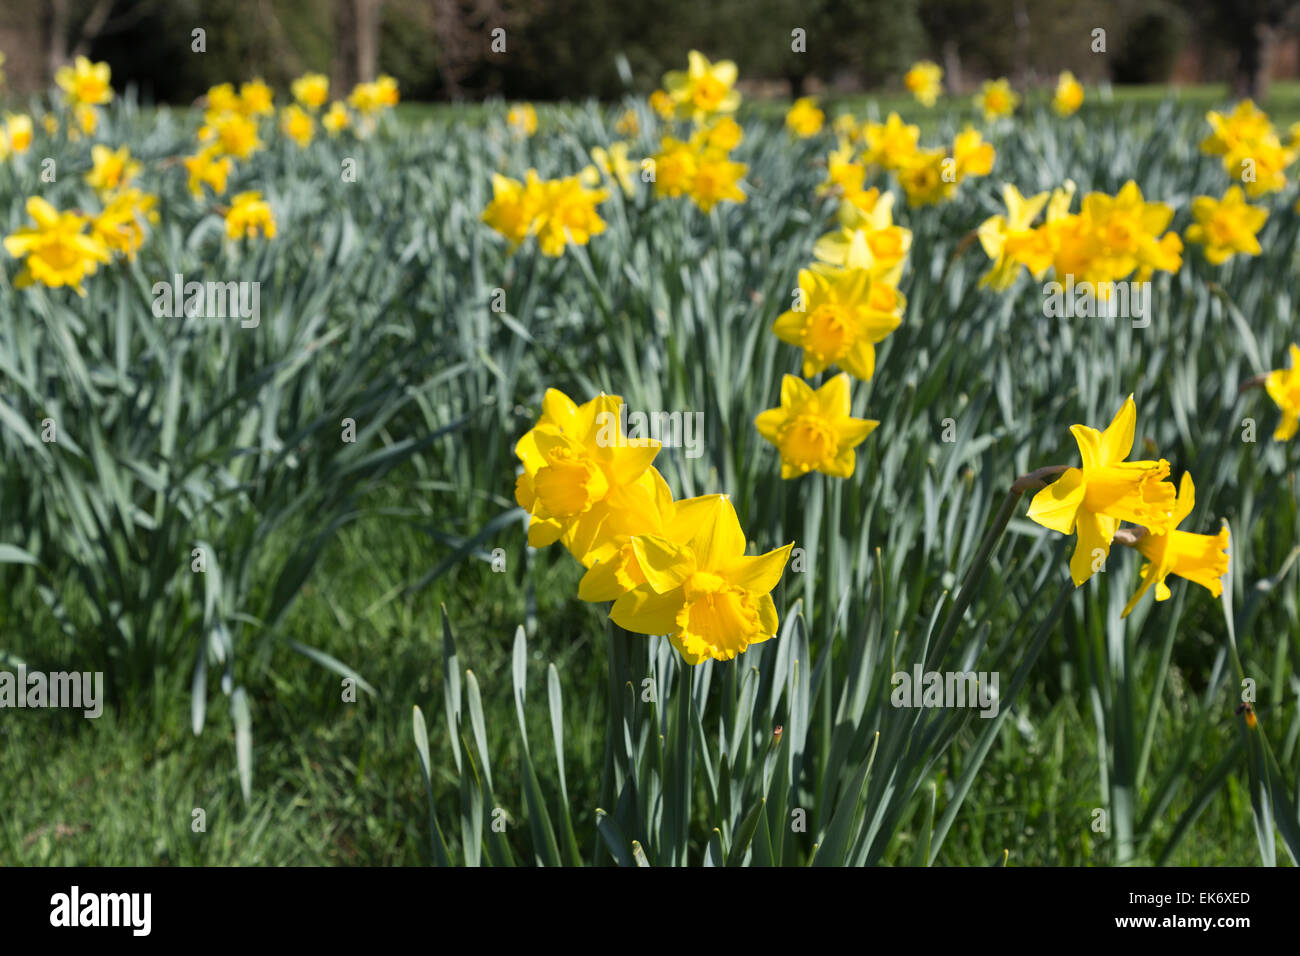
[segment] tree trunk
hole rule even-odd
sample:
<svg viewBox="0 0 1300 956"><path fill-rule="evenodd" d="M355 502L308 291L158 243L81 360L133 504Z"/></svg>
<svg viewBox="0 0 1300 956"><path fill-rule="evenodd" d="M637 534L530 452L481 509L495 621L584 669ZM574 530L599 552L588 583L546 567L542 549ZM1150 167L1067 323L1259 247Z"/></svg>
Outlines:
<svg viewBox="0 0 1300 956"><path fill-rule="evenodd" d="M1243 27L1239 44L1239 56L1233 83L1233 91L1236 98L1250 98L1258 103L1268 95L1268 76L1272 58L1274 33L1271 27L1263 23L1257 23L1250 27Z"/></svg>
<svg viewBox="0 0 1300 956"><path fill-rule="evenodd" d="M67 42L69 25L68 8L68 0L50 0L45 24L46 34L46 68L48 72L47 80L51 79L59 68L67 64L68 60Z"/></svg>
<svg viewBox="0 0 1300 956"><path fill-rule="evenodd" d="M961 60L958 41L954 38L949 38L944 41L942 49L943 68L945 72L946 83L949 94L955 94L960 93L962 89Z"/></svg>

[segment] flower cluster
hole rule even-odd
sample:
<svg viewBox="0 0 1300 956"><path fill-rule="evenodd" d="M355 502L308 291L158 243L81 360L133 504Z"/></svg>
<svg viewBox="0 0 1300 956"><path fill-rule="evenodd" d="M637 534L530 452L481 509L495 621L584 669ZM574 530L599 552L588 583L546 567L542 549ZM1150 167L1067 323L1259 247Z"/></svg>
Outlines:
<svg viewBox="0 0 1300 956"><path fill-rule="evenodd" d="M126 146L114 150L98 142L91 147L91 168L83 179L96 193L100 206L99 211L59 210L45 198L30 196L25 207L32 224L21 228L5 238L3 247L10 256L24 260L14 284L22 289L37 283L51 288L68 287L84 297L83 280L111 261L114 253L132 261L144 241L146 225L158 222L157 197L133 186L142 168ZM69 126L69 133L93 135L98 126L97 108L113 100L109 65L78 57L72 65L61 67L54 76L67 109L76 117L76 127ZM28 152L33 142L33 124L27 115L9 115L0 138L0 158ZM58 119L50 115L44 126L51 135L58 129Z"/></svg>
<svg viewBox="0 0 1300 956"><path fill-rule="evenodd" d="M843 371L817 389L793 375L783 378L780 406L763 412L755 420L759 433L780 450L783 478L796 478L815 470L842 479L852 476L855 468L855 448L880 424L876 421L851 417L850 376L869 382L876 371L875 347L900 325L905 301L897 287L911 244L911 231L892 223L892 195L874 189L846 192L840 201L839 228L822 236L814 246L814 263L799 272L792 308L778 316L772 328L778 339L802 349L802 375L810 378L835 365Z"/></svg>
<svg viewBox="0 0 1300 956"><path fill-rule="evenodd" d="M1135 436L1136 407L1131 395L1103 433L1082 424L1070 428L1080 452L1081 467L1071 467L1033 497L1027 517L1048 529L1078 536L1069 569L1077 587L1103 568L1123 521L1138 527L1122 539L1136 548L1147 561L1141 569L1141 585L1122 613L1127 616L1150 587L1156 585L1156 601L1167 600L1171 593L1165 579L1171 574L1193 581L1219 596L1228 566L1228 531L1225 526L1215 536L1175 530L1192 512L1195 488L1190 473L1184 473L1177 492L1169 479L1170 466L1167 460L1127 461Z"/></svg>
<svg viewBox="0 0 1300 956"><path fill-rule="evenodd" d="M1038 280L1053 268L1058 279L1071 276L1078 282L1109 283L1135 275L1138 281L1145 281L1156 270L1175 272L1181 267L1183 243L1176 232L1164 232L1174 214L1167 204L1145 201L1137 184L1130 180L1114 197L1097 191L1084 196L1079 213L1069 212L1075 190L1074 182L1067 181L1063 187L1026 198L1010 183L1002 189L1007 212L986 219L978 229L979 241L993 264L979 284L1003 291L1014 282L1023 266ZM1045 220L1035 227L1034 222L1046 208Z"/></svg>
<svg viewBox="0 0 1300 956"><path fill-rule="evenodd" d="M577 175L554 179L542 179L535 169L528 169L523 182L497 173L493 177L493 198L482 215L482 220L508 240L512 251L531 236L535 236L542 254L551 257L560 257L568 244L586 245L592 236L604 232L606 224L595 208L610 196L606 189L589 188L590 177Z"/></svg>
<svg viewBox="0 0 1300 956"><path fill-rule="evenodd" d="M1297 157L1296 141L1284 145L1267 114L1256 106L1251 99L1239 101L1231 114L1224 115L1216 111L1208 112L1206 118L1213 131L1200 145L1202 152L1222 157L1223 169L1230 177L1241 181L1250 197L1254 198L1284 189L1287 184L1286 169Z"/></svg>
<svg viewBox="0 0 1300 956"><path fill-rule="evenodd" d="M627 437L621 427L621 398L603 394L580 406L557 389L547 389L539 421L517 442L516 453L523 466L515 487L516 502L529 514L528 541L534 548L560 542L587 570L579 585L579 598L592 602L613 601L610 618L628 632L667 636L688 663L733 659L752 645L774 637L779 619L770 592L778 583L793 545L756 556L747 555L747 542L731 500L719 494L676 500L653 463L661 447L656 440Z"/></svg>
<svg viewBox="0 0 1300 956"><path fill-rule="evenodd" d="M989 175L996 158L995 148L976 130L968 126L955 137L950 147L922 148L919 144L919 127L902 122L897 113L890 113L884 123L868 122L859 125L850 117L840 117L836 125L843 138L828 162L828 186L839 186L849 199L862 192L869 170L882 169L896 176L912 207L936 204L950 199L964 180Z"/></svg>
<svg viewBox="0 0 1300 956"><path fill-rule="evenodd" d="M655 195L660 198L688 197L706 213L720 202L744 203L747 197L739 184L748 171L747 165L733 160L730 154L743 140L743 128L729 115L740 103L740 93L734 89L736 66L730 61L711 62L699 51L690 51L688 71L670 71L663 76L665 89L652 94L651 107L665 120L690 120L691 130L685 139L666 133L661 137L658 151L649 159L648 168L652 171ZM807 130L809 117L797 121Z"/></svg>
<svg viewBox="0 0 1300 956"><path fill-rule="evenodd" d="M723 117L707 125L700 125L686 141L665 135L656 154L652 157L655 195L662 198L688 197L705 213L722 201L743 203L747 198L739 184L748 171L747 165L732 160L730 153L744 137L739 123L729 117Z"/></svg>

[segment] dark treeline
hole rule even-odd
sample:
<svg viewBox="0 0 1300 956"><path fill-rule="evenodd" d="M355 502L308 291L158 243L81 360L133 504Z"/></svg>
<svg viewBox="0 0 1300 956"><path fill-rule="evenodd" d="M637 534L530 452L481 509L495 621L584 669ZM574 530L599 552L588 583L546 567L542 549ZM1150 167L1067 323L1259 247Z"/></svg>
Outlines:
<svg viewBox="0 0 1300 956"><path fill-rule="evenodd" d="M1008 75L1021 84L1069 68L1086 81L1158 82L1170 79L1232 81L1237 92L1257 94L1269 72L1295 72L1297 0L770 0L657 0L635 4L610 0L46 0L0 0L0 41L12 89L21 92L45 87L54 69L79 53L111 62L116 86L136 85L146 100L187 102L216 82L259 75L279 87L306 70L326 72L340 88L383 71L399 79L405 99L477 99L489 96L540 100L648 92L666 69L682 67L689 47L738 62L744 79L784 96L828 89L857 90L893 83L913 60L929 57L944 66L950 88L965 90L989 75ZM203 29L206 52L193 52L195 29Z"/></svg>

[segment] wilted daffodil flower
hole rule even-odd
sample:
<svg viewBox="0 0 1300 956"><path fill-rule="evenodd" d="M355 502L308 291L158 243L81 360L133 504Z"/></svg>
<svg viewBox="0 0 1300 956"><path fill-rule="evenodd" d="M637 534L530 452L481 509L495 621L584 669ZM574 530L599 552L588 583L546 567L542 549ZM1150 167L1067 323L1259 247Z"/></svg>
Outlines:
<svg viewBox="0 0 1300 956"><path fill-rule="evenodd" d="M1279 407L1282 416L1274 434L1274 440L1285 441L1294 437L1300 427L1300 345L1291 344L1289 348L1291 368L1271 371L1265 379L1265 387L1268 394Z"/></svg>
<svg viewBox="0 0 1300 956"><path fill-rule="evenodd" d="M772 329L781 341L803 348L803 376L812 376L834 364L865 382L873 378L875 367L875 344L883 340L900 325L904 299L896 289L884 282L872 282L867 269L845 269L830 275L806 269L799 272L795 307L779 316Z"/></svg>
<svg viewBox="0 0 1300 956"><path fill-rule="evenodd" d="M1259 255L1262 251L1256 236L1269 216L1268 209L1247 204L1241 187L1233 186L1228 189L1220 201L1208 196L1198 196L1193 200L1192 211L1196 222L1187 228L1186 237L1189 242L1203 245L1205 257L1211 264L1219 265L1235 254Z"/></svg>
<svg viewBox="0 0 1300 956"><path fill-rule="evenodd" d="M1070 468L1034 497L1027 516L1040 525L1067 535L1077 533L1078 537L1070 565L1071 575L1076 586L1086 582L1104 561L1121 520L1143 525L1150 535L1162 536L1173 526L1174 486L1166 480L1171 469L1167 460L1124 462L1132 449L1137 409L1130 395L1104 433L1083 425L1071 426L1082 460L1082 468Z"/></svg>
<svg viewBox="0 0 1300 956"><path fill-rule="evenodd" d="M834 477L847 478L853 476L856 461L854 449L879 425L879 421L851 418L851 400L849 376L841 372L816 390L795 376L785 375L782 382L780 407L766 410L757 416L755 423L760 435L780 449L783 479L796 478L815 470Z"/></svg>
<svg viewBox="0 0 1300 956"><path fill-rule="evenodd" d="M1140 571L1141 585L1125 607L1122 616L1127 616L1154 583L1156 587L1156 601L1165 601L1172 595L1165 578L1171 574L1187 579L1208 589L1214 597L1219 597L1223 589L1221 578L1228 572L1229 560L1226 550L1229 542L1229 531L1225 525L1216 535L1198 534L1174 530L1190 513L1194 505L1194 484L1190 473L1184 472L1174 506L1172 528L1164 535L1146 534L1139 538L1134 546L1147 561Z"/></svg>
<svg viewBox="0 0 1300 956"><path fill-rule="evenodd" d="M754 644L773 638L780 622L770 592L779 581L793 545L788 545L759 556L746 556L746 540L731 501L720 494L678 501L666 536L637 535L631 541L646 582L618 598L611 611L611 620L628 631L652 635L666 635L688 663L697 664L707 659L731 660Z"/></svg>
<svg viewBox="0 0 1300 956"><path fill-rule="evenodd" d="M516 454L524 465L516 484L515 501L531 515L527 538L532 547L543 547L559 540L586 567L615 556L629 535L643 532L655 522L662 493L650 469L661 445L657 440L625 437L620 424L621 397L603 394L580 406L558 389L548 389L543 400L543 413L535 426L517 441Z"/></svg>

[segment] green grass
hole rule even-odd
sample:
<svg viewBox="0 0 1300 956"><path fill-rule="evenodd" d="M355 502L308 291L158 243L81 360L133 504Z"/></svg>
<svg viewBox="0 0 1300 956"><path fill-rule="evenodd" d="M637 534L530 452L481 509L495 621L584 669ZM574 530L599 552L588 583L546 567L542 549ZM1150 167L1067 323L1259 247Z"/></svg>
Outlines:
<svg viewBox="0 0 1300 956"><path fill-rule="evenodd" d="M451 854L466 852L459 816L464 794L442 714L446 673L440 608L446 606L460 661L481 687L495 799L509 820L505 842L524 861L537 852L511 684L515 627L524 625L530 759L551 818L560 810L545 681L552 662L562 685L567 806L583 859L610 862L595 810L616 811L605 775L612 646L641 668L651 642L608 633L603 609L575 600L580 568L557 549L529 552L511 512L512 449L551 384L583 399L605 387L638 408L706 409L711 437L702 460L666 455L661 467L677 495L728 490L757 544L807 543L815 568L786 578L776 597L786 624L802 609L809 649L829 675L804 720L810 747L792 794L824 826L880 729L880 757L865 785L866 807L890 806L889 828L862 852L878 863L912 863L946 809L956 813L934 862L941 865L1027 864L1257 864L1263 852L1252 821L1253 766L1239 721L1223 610L1184 581L1171 601L1118 620L1136 576L1131 554L1071 598L1056 624L1045 613L1061 583L1066 543L1015 514L968 613L955 622L953 657L1002 672L1005 688L1041 625L1045 642L980 765L981 720L926 725L945 744L927 766L890 753L910 734L878 699L843 727L832 707L857 672L877 694L894 651L906 662L945 611L1009 482L1032 467L1073 461L1070 423L1104 424L1126 394L1137 391L1140 437L1198 480L1197 531L1232 522L1236 629L1244 668L1260 685L1260 726L1293 781L1300 716L1290 693L1300 641L1297 625L1295 450L1269 444L1274 411L1258 391L1237 399L1237 383L1281 361L1295 315L1285 277L1297 269L1294 188L1272 199L1262 258L1212 271L1192 248L1178 276L1156 279L1157 317L1150 331L1045 320L1032 282L1006 297L975 288L985 257L959 241L998 207L1002 180L1036 191L1073 177L1083 189L1117 189L1130 175L1187 221L1190 196L1224 188L1218 162L1195 151L1221 88L1121 91L1062 122L1031 101L1016 121L992 132L1000 154L993 174L939 209L898 212L914 233L904 325L881 349L876 380L854 386L855 412L882 420L849 483L779 482L775 454L753 435L752 415L776 402L780 376L798 363L766 330L830 215L811 198L828 140L792 144L778 127L782 104L760 104L746 115L751 202L704 216L683 203L607 204L610 229L579 256L546 262L526 248L512 260L478 222L491 169L576 172L610 118L588 106L544 111L537 139L511 144L489 108L404 108L403 123L372 144L324 144L303 155L279 143L240 173L239 189L265 184L285 214L285 239L257 267L294 295L264 318L264 339L200 337L186 353L179 433L185 436L220 393L240 402L191 462L208 481L245 466L243 492L215 517L197 508L219 550L247 554L213 611L181 561L153 565L166 616L118 585L105 548L133 582L136 554L188 553L189 527L161 533L116 517L104 466L77 473L112 519L79 525L58 484L9 434L0 486L0 539L38 553L42 570L0 564L0 650L49 671L102 662L125 690L98 722L43 711L0 715L0 864L422 864L433 859L426 792L410 728L415 704L429 724L434 805ZM168 215L134 267L105 270L86 303L0 285L0 354L53 362L19 388L0 376L0 397L34 415L40 399L84 410L129 408L136 387L164 394L176 339L158 340L145 319L147 280L197 256L213 218L172 179L161 183ZM121 414L106 425L105 439L136 507L168 513L126 462L158 462L163 420ZM794 632L715 673L701 719L708 748L733 720L744 674L783 667ZM236 729L208 637L219 620L236 635L232 676L251 701L254 769L246 803L235 758ZM154 161L187 148L188 118L122 110L111 130ZM753 793L738 770L734 805L724 810L699 780L684 843L698 864L717 825L729 841ZM307 349L293 334L318 311L321 334L346 334L350 348L313 350L276 408L239 388L257 370L294 368ZM386 415L357 450L335 446L336 420L372 387L384 390ZM70 315L85 320L93 389L79 394L51 331ZM290 649L293 640L353 667L377 692L345 704L339 674ZM772 709L756 716L747 742L755 752L800 703L773 681ZM925 145L973 118L966 100L926 113ZM355 154L366 176L359 188L317 197L341 156ZM190 730L195 648L208 662L206 727ZM0 195L10 228L22 221L23 180L0 171ZM132 366L113 378L116 313L129 314ZM1300 85L1276 85L1268 105L1281 123L1300 110ZM495 321L482 305L493 287L505 287L514 326ZM274 439L301 437L301 468L287 467ZM1258 417L1261 442L1246 449L1237 438L1242 416ZM92 202L70 174L59 185L63 200ZM878 97L873 106L921 116L903 97ZM937 440L946 416L961 423L956 446ZM354 469L371 454L391 454L391 468ZM658 717L630 707L632 726L646 731ZM313 541L310 531L337 518L339 533ZM191 831L193 809L207 811L207 832ZM815 825L790 850L809 856ZM350 224L350 254L330 258ZM140 633L157 641L133 656Z"/></svg>

